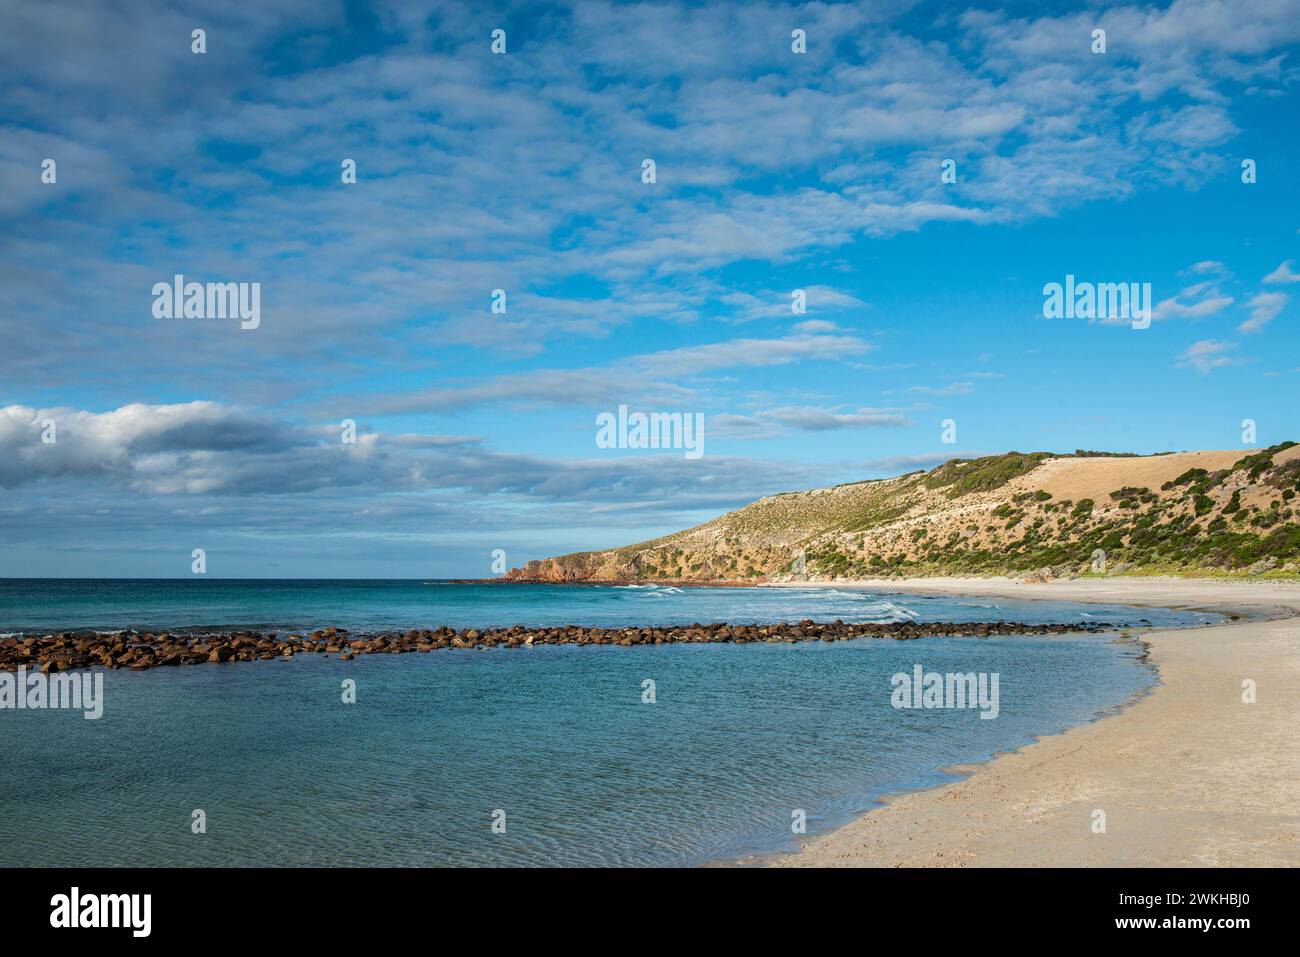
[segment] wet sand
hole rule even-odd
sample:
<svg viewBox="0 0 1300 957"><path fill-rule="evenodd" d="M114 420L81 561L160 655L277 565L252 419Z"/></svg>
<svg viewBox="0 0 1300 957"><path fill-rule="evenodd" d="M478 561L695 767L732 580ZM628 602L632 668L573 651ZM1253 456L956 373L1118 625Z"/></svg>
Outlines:
<svg viewBox="0 0 1300 957"><path fill-rule="evenodd" d="M842 828L809 843L801 852L773 859L772 866L1300 866L1300 583L1135 578L1095 579L1028 584L1009 579L874 580L847 585L881 591L1101 602L1217 611L1249 619L1211 627L1141 633L1161 683L1125 710L969 769L970 776L940 788L900 796ZM1243 703L1243 680L1256 682L1256 704ZM1094 832L1097 811L1105 813L1105 833Z"/></svg>

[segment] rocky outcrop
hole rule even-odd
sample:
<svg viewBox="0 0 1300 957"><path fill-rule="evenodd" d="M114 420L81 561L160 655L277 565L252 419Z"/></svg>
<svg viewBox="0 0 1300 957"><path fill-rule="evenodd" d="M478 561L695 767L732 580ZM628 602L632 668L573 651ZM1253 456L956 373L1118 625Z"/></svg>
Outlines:
<svg viewBox="0 0 1300 957"><path fill-rule="evenodd" d="M993 637L1011 635L1041 635L1107 631L1112 626L1102 623L1024 624L1004 621L955 623L949 622L847 623L840 619L831 622L801 621L797 623L749 624L712 623L665 627L600 628L571 625L535 629L519 625L502 628L457 630L447 627L353 636L344 629L334 628L315 632L309 637L241 632L229 634L184 635L125 632L107 635L71 633L0 640L0 671L16 671L19 667L36 668L48 673L96 666L137 670L158 667L292 659L297 653L328 656L336 653L342 662L367 654L427 653L447 649L474 650L568 644L632 646L646 644L835 641L869 637L908 640L938 636Z"/></svg>

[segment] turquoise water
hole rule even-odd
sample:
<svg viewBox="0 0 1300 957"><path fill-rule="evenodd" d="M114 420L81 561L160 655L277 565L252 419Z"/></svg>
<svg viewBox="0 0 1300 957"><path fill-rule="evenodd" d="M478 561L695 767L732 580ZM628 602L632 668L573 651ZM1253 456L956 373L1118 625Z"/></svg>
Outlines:
<svg viewBox="0 0 1300 957"><path fill-rule="evenodd" d="M944 766L984 759L1117 707L1154 680L1132 644L1109 636L889 639L766 645L566 646L360 657L352 661L304 655L285 661L105 673L105 716L93 722L72 711L0 711L0 865L688 865L792 848L791 811L804 810L812 833L842 824L884 793L939 783ZM842 593L832 589L691 589L651 598L647 590L356 583L201 583L201 603L164 583L64 583L49 591L28 583L1 586L0 623L9 630L75 612L80 627L138 624L502 624L515 621L595 623L848 618L1099 620L1194 625L1211 616L1144 609ZM999 673L1000 716L982 721L977 710L894 710L889 676L920 663L926 670ZM206 811L207 833L191 834L192 810ZM357 703L342 703L341 682L356 680ZM656 703L641 703L644 680L655 681ZM491 828L497 809L505 812L505 834Z"/></svg>
<svg viewBox="0 0 1300 957"><path fill-rule="evenodd" d="M891 621L911 617L932 621L1012 619L1027 622L1097 621L1169 625L1215 618L1160 610L999 599L883 595L838 588L682 588L659 586L580 586L461 584L433 581L245 581L197 578L168 580L0 579L0 631L127 628L154 629L257 628L290 631L334 625L356 631L447 626L462 628L517 624L606 626L684 624L715 621L739 623L815 620Z"/></svg>

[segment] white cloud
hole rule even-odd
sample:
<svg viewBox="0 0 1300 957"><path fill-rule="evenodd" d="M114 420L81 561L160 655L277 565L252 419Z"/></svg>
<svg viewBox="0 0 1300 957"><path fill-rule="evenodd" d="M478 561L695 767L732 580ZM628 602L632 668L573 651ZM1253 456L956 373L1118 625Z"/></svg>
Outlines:
<svg viewBox="0 0 1300 957"><path fill-rule="evenodd" d="M406 496L423 496L427 508L443 500L427 498L466 492L573 503L645 503L680 497L679 509L723 496L736 505L766 492L774 481L812 484L816 468L715 456L691 462L679 454L622 455L562 460L493 452L473 437L405 434L390 436L359 426L355 445L343 444L337 424L308 427L208 401L171 405L133 405L102 413L71 409L37 409L20 406L0 407L0 487L12 489L56 483L67 492L70 482L126 502L182 496L225 504L232 522L237 515L250 519L265 496L289 496L300 511L319 508L326 499L377 508ZM42 423L51 418L58 424L55 444L41 443ZM84 490L71 498L88 500ZM0 510L0 522L13 518Z"/></svg>
<svg viewBox="0 0 1300 957"><path fill-rule="evenodd" d="M965 381L957 381L945 386L914 385L907 390L912 393L940 397L972 394L975 390L972 383Z"/></svg>
<svg viewBox="0 0 1300 957"><path fill-rule="evenodd" d="M793 328L797 331L805 333L831 333L836 332L838 328L835 323L823 320L806 320L796 324Z"/></svg>
<svg viewBox="0 0 1300 957"><path fill-rule="evenodd" d="M1251 333L1259 331L1279 314L1288 302L1288 298L1284 293L1276 292L1258 293L1245 304L1252 310L1250 318L1238 327L1238 331L1244 333Z"/></svg>
<svg viewBox="0 0 1300 957"><path fill-rule="evenodd" d="M1186 288L1176 296L1160 301L1155 307L1152 314L1153 319L1188 318L1201 318L1217 314L1234 302L1234 298L1220 292L1212 282L1201 282ZM1183 299L1192 300L1184 303Z"/></svg>
<svg viewBox="0 0 1300 957"><path fill-rule="evenodd" d="M1187 269L1180 272L1180 275L1211 275L1228 276L1231 274L1229 269L1223 262L1211 260L1206 260L1195 263Z"/></svg>
<svg viewBox="0 0 1300 957"><path fill-rule="evenodd" d="M702 274L745 260L786 263L866 236L883 236L941 222L995 223L1057 214L1093 198L1123 196L1164 179L1151 160L1160 143L1133 144L1113 116L1137 114L1141 129L1165 133L1160 161L1200 170L1233 126L1227 84L1241 84L1297 37L1293 3L1250 4L1228 12L1210 0L1181 0L1164 10L1120 5L1105 12L1114 38L1110 57L1080 56L1091 15L1013 16L973 11L952 20L947 36L909 37L908 4L802 4L796 10L809 29L810 53L775 58L772 37L789 35L790 7L772 3L589 3L541 22L531 40L506 58L483 59L475 15L468 7L439 8L436 21L385 13L384 43L352 60L324 56L315 42L346 26L337 8L313 9L308 3L212 16L242 42L194 75L195 57L165 38L186 20L185 12L125 1L111 16L80 6L74 15L65 4L0 12L0 85L9 91L0 167L20 166L47 147L67 156L84 205L62 232L13 229L7 287L16 315L38 303L68 317L93 298L110 322L66 319L95 361L138 363L150 384L209 369L238 371L239 345L212 334L159 334L158 326L139 322L136 289L159 278L137 263L169 263L182 248L194 268L224 274L248 262L262 263L280 299L274 322L259 331L259 351L282 371L267 391L309 389L294 365L328 366L325 378L367 373L375 363L409 355L406 334L415 327L439 342L524 356L644 318L694 323L704 298L683 283L716 283L711 302L734 304L734 319L751 308L781 310L781 300L763 304L761 291ZM357 190L320 189L321 157L333 157L341 141L357 142L362 181ZM10 382L33 383L53 371L72 378L86 358L70 352L11 361ZM591 300L529 293L525 287L594 275L605 291ZM28 185L4 194L7 212L40 214L52 191ZM626 144L660 158L660 183L646 190L635 175ZM271 71L263 54L289 33L302 72ZM958 189L942 189L934 175L937 142L959 158ZM846 292L810 286L810 307L851 309L859 304ZM510 319L492 317L483 308L484 291L500 285L512 289ZM133 266L107 254L126 230ZM168 224L166 230L133 228L146 209ZM218 159L212 144L246 152L237 162ZM151 131L167 125L169 150L157 152ZM160 187L183 169L189 190ZM239 195L239 203L205 204L205 198ZM357 317L364 313L368 335L356 336ZM427 197L437 195L438 215L428 215ZM1175 91L1176 110L1157 97Z"/></svg>
<svg viewBox="0 0 1300 957"><path fill-rule="evenodd" d="M1300 282L1300 273L1291 270L1295 260L1288 260L1283 262L1274 270L1271 273L1264 277L1263 282L1267 284L1287 284Z"/></svg>
<svg viewBox="0 0 1300 957"><path fill-rule="evenodd" d="M1176 357L1176 366L1183 368L1191 368L1202 374L1206 374L1216 368L1235 364L1237 360L1225 354L1236 348L1236 343L1219 340L1201 340L1194 343Z"/></svg>
<svg viewBox="0 0 1300 957"><path fill-rule="evenodd" d="M847 335L830 335L817 332L798 332L792 335L772 339L742 338L645 354L628 360L631 365L651 374L691 374L730 368L776 366L803 360L837 360L849 355L863 355L875 347L859 337Z"/></svg>
<svg viewBox="0 0 1300 957"><path fill-rule="evenodd" d="M1131 3L1057 15L969 10L909 35L908 3L584 3L531 21L506 58L486 57L480 11L465 3L379 13L384 34L367 37L337 6L300 0L212 9L210 36L239 37L200 59L187 52L192 15L178 5L125 0L108 8L54 1L0 6L0 82L6 106L0 143L6 237L0 378L8 395L46 396L56 383L75 383L114 411L51 410L64 425L57 448L34 442L39 410L10 406L0 418L0 484L79 482L155 495L260 497L291 492L347 500L319 520L337 523L352 489L421 498L389 506L408 529L412 516L442 515L433 499L473 491L624 508L635 497L715 504L806 473L791 464L709 463L707 473L667 462L555 462L491 452L489 437L364 432L355 451L342 451L323 425L304 425L284 411L438 414L493 404L709 409L723 372L875 358L873 340L848 318L867 303L833 283L837 271L885 287L912 282L858 241L953 222L979 243L983 227L1061 215L1083 204L1202 180L1226 160L1224 141L1250 113L1236 109L1240 89L1284 86L1294 70L1280 59L1300 37L1295 1ZM178 266L203 277L264 282L267 318L255 337L225 335L216 325L149 321L146 291ZM757 428L813 430L888 427L890 411L857 408L860 396L789 395L744 404ZM1215 316L1234 300L1214 287L1195 287L1161 304L1164 316ZM1231 362L1232 344L1203 339L1178 358L1200 372ZM184 390L233 402L135 406L129 400ZM968 395L974 375L914 387L914 395ZM59 189L39 185L31 158L60 156ZM779 321L745 338L717 341L722 322ZM1100 15L1111 35L1108 57L1086 53L1086 37ZM337 159L344 148L360 161L358 186L337 184ZM791 57L786 43L793 17L809 29L809 54ZM785 280L809 290L809 316L792 319ZM1278 315L1277 300L1254 298L1246 332ZM32 498L5 531L64 504ZM649 189L637 177L643 155L659 160L659 182ZM509 290L509 315L488 313L487 290ZM1189 274L1226 283L1226 267L1206 259ZM937 160L958 159L958 184L938 183ZM1264 280L1272 287L1297 281L1290 259ZM314 521L299 505L275 512L275 522ZM920 350L859 367L892 372ZM253 530L264 517L246 504L242 516ZM448 432L490 430L483 417Z"/></svg>
<svg viewBox="0 0 1300 957"><path fill-rule="evenodd" d="M907 418L900 413L884 410L862 409L853 412L843 413L821 408L802 406L787 406L769 410L759 414L781 424L809 431L823 431L848 428L896 427L909 425Z"/></svg>

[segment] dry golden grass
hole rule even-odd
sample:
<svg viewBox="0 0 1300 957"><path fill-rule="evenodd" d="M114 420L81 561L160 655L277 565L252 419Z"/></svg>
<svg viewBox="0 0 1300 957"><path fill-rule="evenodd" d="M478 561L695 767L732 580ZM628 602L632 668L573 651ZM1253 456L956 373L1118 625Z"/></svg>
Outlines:
<svg viewBox="0 0 1300 957"><path fill-rule="evenodd" d="M1194 468L1203 468L1209 471L1228 468L1255 449L1241 450L1198 451L1137 458L1090 457L1086 458L1062 458L1045 460L1036 470L1007 484L1006 489L1011 492L1042 490L1049 492L1056 500L1078 501L1087 498L1099 502L1107 500L1111 492L1124 487L1144 487L1156 492L1165 483Z"/></svg>

